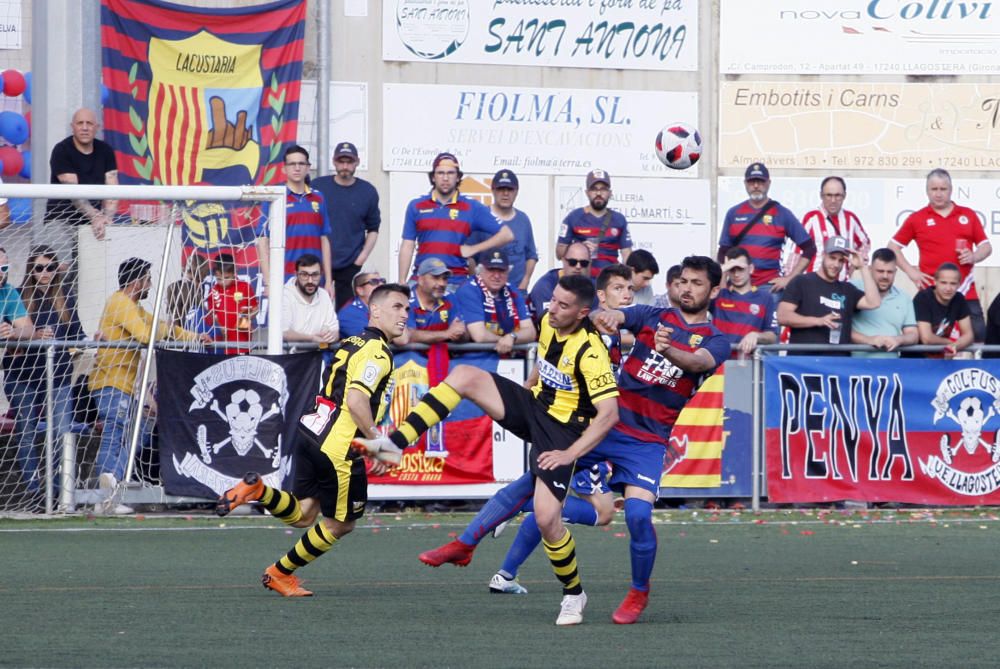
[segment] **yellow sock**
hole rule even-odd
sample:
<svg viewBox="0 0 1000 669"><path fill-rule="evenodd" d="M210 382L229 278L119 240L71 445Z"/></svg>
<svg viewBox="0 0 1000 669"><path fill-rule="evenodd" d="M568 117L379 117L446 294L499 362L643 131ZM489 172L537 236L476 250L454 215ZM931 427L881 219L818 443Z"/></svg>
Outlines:
<svg viewBox="0 0 1000 669"><path fill-rule="evenodd" d="M277 568L283 573L290 574L296 569L306 565L322 555L333 547L337 540L320 521L306 532L289 552L276 563Z"/></svg>
<svg viewBox="0 0 1000 669"><path fill-rule="evenodd" d="M280 519L287 524L293 525L301 519L302 515L300 504L296 497L290 493L265 486L265 490L260 499L261 504L270 511L273 516Z"/></svg>
<svg viewBox="0 0 1000 669"><path fill-rule="evenodd" d="M582 584L579 576L575 552L575 542L570 532L567 528L564 536L559 540L551 544L543 539L543 547L549 558L556 576L562 582L564 593L574 595L582 593Z"/></svg>
<svg viewBox="0 0 1000 669"><path fill-rule="evenodd" d="M394 434L390 438L401 435L402 439L392 438L398 447L403 438L406 445L416 442L422 434L446 418L463 399L451 386L441 383L429 390L399 426Z"/></svg>

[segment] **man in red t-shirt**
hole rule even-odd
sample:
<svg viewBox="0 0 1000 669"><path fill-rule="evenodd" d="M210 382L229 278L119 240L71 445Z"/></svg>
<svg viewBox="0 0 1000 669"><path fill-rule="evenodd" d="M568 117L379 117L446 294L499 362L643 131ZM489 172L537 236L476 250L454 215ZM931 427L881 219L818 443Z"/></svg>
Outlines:
<svg viewBox="0 0 1000 669"><path fill-rule="evenodd" d="M952 200L952 181L949 173L943 169L934 169L928 174L926 186L929 205L909 215L888 245L896 254L899 268L907 275L919 290L933 285L935 273L942 263L954 263L960 268L961 281L959 289L968 302L976 342L982 342L985 335L985 320L974 282L973 269L975 264L991 256L992 248L978 215L972 209L955 204ZM915 240L919 254L918 266L914 267L904 256L901 250Z"/></svg>
<svg viewBox="0 0 1000 669"><path fill-rule="evenodd" d="M215 341L247 342L251 340L252 320L259 310L258 301L250 284L237 278L234 255L228 253L220 253L213 261L213 271L215 282L206 300L208 323L215 326ZM249 354L249 348L227 348L225 354Z"/></svg>

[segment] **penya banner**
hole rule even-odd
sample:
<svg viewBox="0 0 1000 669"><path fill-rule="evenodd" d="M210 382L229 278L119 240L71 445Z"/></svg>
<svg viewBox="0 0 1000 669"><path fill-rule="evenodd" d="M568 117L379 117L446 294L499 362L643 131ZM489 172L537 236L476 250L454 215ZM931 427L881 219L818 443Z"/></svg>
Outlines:
<svg viewBox="0 0 1000 669"><path fill-rule="evenodd" d="M768 498L775 502L808 502L845 500L945 505L1000 504L1000 360L939 360L838 358L834 368L827 357L766 357L765 362L765 443Z"/></svg>

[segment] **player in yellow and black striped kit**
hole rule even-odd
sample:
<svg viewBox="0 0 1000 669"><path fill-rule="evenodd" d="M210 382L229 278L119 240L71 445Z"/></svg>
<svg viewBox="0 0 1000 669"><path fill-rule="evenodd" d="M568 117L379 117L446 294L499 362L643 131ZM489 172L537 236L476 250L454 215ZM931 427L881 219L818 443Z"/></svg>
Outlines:
<svg viewBox="0 0 1000 669"><path fill-rule="evenodd" d="M326 374L323 389L312 412L301 417L299 433L301 442L295 452L295 479L292 493L268 487L257 473L252 472L220 498L216 512L223 517L241 504L257 500L276 517L291 526L310 528L287 554L265 570L262 579L264 586L285 596L310 596L293 572L322 555L354 528L355 520L362 517L367 499L367 477L364 457L350 448L354 437L376 437L375 427L384 413L386 392L393 370L393 358L388 343L403 333L409 308L409 289L399 284L386 284L375 289L369 299L370 317L368 326L361 334L343 339ZM383 460L391 455L373 461L372 472L376 475L384 473L388 466ZM323 519L316 522L321 511Z"/></svg>
<svg viewBox="0 0 1000 669"><path fill-rule="evenodd" d="M394 432L386 437L356 440L372 453L399 452L451 412L463 398L473 401L499 424L532 445L529 457L531 473L496 494L526 498L534 495L534 510L545 549L556 575L563 584L564 597L556 625L580 624L586 600L577 568L574 539L562 520L562 506L571 482L575 461L597 445L618 419L617 400L618 392L606 347L587 317L595 296L594 284L584 276L563 276L556 287L546 316L542 319L537 365L523 385L473 366L457 366L444 381L430 390ZM420 555L420 559L434 567L448 561L461 566L470 562L473 547L460 539ZM509 499L502 504L488 503L477 519L498 507L520 509L521 503L509 504ZM494 526L503 519L489 518Z"/></svg>

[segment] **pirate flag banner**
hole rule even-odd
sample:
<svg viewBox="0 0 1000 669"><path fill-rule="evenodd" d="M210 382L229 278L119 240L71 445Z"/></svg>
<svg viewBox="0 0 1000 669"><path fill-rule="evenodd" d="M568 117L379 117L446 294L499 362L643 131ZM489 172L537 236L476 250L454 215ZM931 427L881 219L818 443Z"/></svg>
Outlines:
<svg viewBox="0 0 1000 669"><path fill-rule="evenodd" d="M826 357L768 357L764 358L767 497L773 502L823 502L846 500L944 505L1000 505L1000 360L939 360L838 358L834 367Z"/></svg>
<svg viewBox="0 0 1000 669"><path fill-rule="evenodd" d="M161 350L156 352L161 474L166 492L172 495L215 498L234 485L248 471L260 472L268 486L281 488L291 475L292 455L299 417L312 406L319 388L321 353L270 356L223 356Z"/></svg>
<svg viewBox="0 0 1000 669"><path fill-rule="evenodd" d="M103 80L109 94L104 109L105 138L116 152L120 183L167 185L235 185L280 183L283 179L280 169L283 149L296 139L305 29L306 0L283 0L262 5L225 8L194 7L157 0L101 0Z"/></svg>

